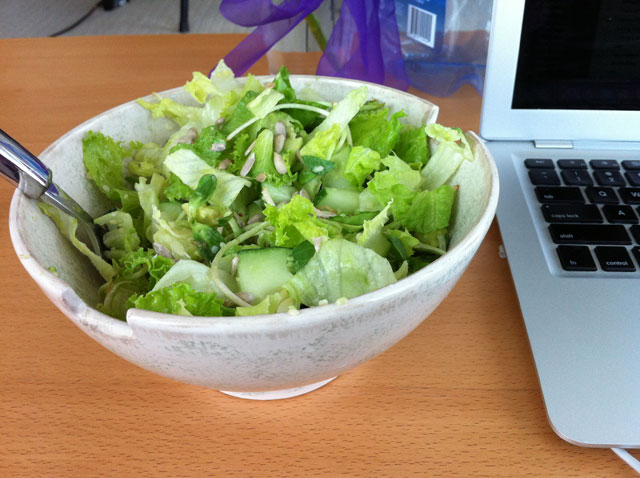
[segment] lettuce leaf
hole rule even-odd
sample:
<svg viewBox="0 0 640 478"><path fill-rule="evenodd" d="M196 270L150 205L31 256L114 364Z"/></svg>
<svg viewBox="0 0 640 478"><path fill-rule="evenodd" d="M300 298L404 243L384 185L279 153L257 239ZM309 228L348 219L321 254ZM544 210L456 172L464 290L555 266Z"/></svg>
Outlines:
<svg viewBox="0 0 640 478"><path fill-rule="evenodd" d="M163 147L155 143L145 143L134 154L131 161L127 165L128 170L133 174L137 176L142 176L150 178L154 173L158 174L162 174L162 166L165 156Z"/></svg>
<svg viewBox="0 0 640 478"><path fill-rule="evenodd" d="M334 125L338 125L340 134L345 131L351 121L358 112L363 104L366 102L368 90L364 85L356 89L352 90L341 100L337 103L326 118L311 133L312 137L323 131L331 129Z"/></svg>
<svg viewBox="0 0 640 478"><path fill-rule="evenodd" d="M436 149L427 163L421 171L423 178L423 186L427 189L434 189L444 184L456 171L463 160L473 160L473 153L470 146L463 133L460 129L447 127L437 124L428 124L425 128L426 133L430 140L430 148L433 143Z"/></svg>
<svg viewBox="0 0 640 478"><path fill-rule="evenodd" d="M402 111L394 113L389 119L389 111L387 107L370 111L361 111L350 121L349 125L351 132L354 146L361 146L369 148L377 152L383 157L388 155L396 145L403 126L397 119L406 116Z"/></svg>
<svg viewBox="0 0 640 478"><path fill-rule="evenodd" d="M132 155L132 149L123 146L122 142L115 141L113 138L106 136L99 132L89 131L82 144L83 154L83 160L88 176L109 199L116 201L122 204L122 195L130 189L124 178L124 169L123 165L124 159Z"/></svg>
<svg viewBox="0 0 640 478"><path fill-rule="evenodd" d="M419 127L406 126L400 133L398 140L393 149L395 154L410 165L423 166L429 159L430 154L427 142L427 137L424 127Z"/></svg>
<svg viewBox="0 0 640 478"><path fill-rule="evenodd" d="M185 84L185 90L191 94L199 103L205 103L208 97L213 96L223 96L235 89L240 89L241 87L233 72L226 64L224 60L220 60L218 64L209 77L199 72L193 72L193 78Z"/></svg>
<svg viewBox="0 0 640 478"><path fill-rule="evenodd" d="M63 236L72 243L72 245L88 258L104 279L107 281L111 279L114 273L113 266L91 250L88 246L79 240L76 235L78 224L78 220L70 215L64 213L54 206L41 202L37 202L38 206L42 212L52 219Z"/></svg>
<svg viewBox="0 0 640 478"><path fill-rule="evenodd" d="M389 201L385 208L381 211L372 219L364 221L362 232L356 235L356 243L359 245L370 249L384 257L386 256L390 246L389 242L383 234L383 228L389 218L389 209L393 201Z"/></svg>
<svg viewBox="0 0 640 478"><path fill-rule="evenodd" d="M193 189L182 182L179 177L172 173L170 173L167 181L166 186L163 191L166 198L171 201L188 201L193 193L195 193Z"/></svg>
<svg viewBox="0 0 640 478"><path fill-rule="evenodd" d="M147 101L141 98L137 100L138 104L152 113L153 119L163 118L167 118L173 121L182 127L186 126L190 127L194 127L199 130L206 127L214 124L220 116L222 105L215 101L210 101L201 106L188 106L177 102L169 98L164 98L156 95L157 102Z"/></svg>
<svg viewBox="0 0 640 478"><path fill-rule="evenodd" d="M195 190L202 176L209 174L215 175L217 179L217 185L210 201L214 205L225 210L232 204L242 189L251 184L250 180L217 169L211 166L197 156L193 151L182 149L174 152L167 157L164 164L167 169L174 174L179 177L184 184Z"/></svg>
<svg viewBox="0 0 640 478"><path fill-rule="evenodd" d="M128 301L131 296L148 292L155 284L171 267L174 263L170 259L157 255L151 250L138 249L125 255L114 262L115 276L99 289L104 301L96 307L103 312L119 319L125 320L128 307Z"/></svg>
<svg viewBox="0 0 640 478"><path fill-rule="evenodd" d="M352 298L378 289L395 282L396 278L388 261L373 251L343 239L331 239L323 244L318 251L299 272L294 275L283 287L294 300L308 306L318 305L321 300L326 300L332 303L341 298Z"/></svg>
<svg viewBox="0 0 640 478"><path fill-rule="evenodd" d="M280 207L270 206L268 204L264 211L265 219L275 228L274 235L274 245L279 246L293 248L306 240L312 243L315 238L319 238L324 239L328 238L328 231L327 226L317 219L313 204L307 199L299 195L294 195L290 202Z"/></svg>
<svg viewBox="0 0 640 478"><path fill-rule="evenodd" d="M123 257L127 253L132 252L138 249L141 243L140 239L134 226L132 216L126 212L118 211L114 211L95 219L94 223L101 226L105 226L109 229L103 236L103 244L110 250L103 252L109 259L115 259Z"/></svg>
<svg viewBox="0 0 640 478"><path fill-rule="evenodd" d="M455 191L453 187L448 185L443 185L437 189L421 191L416 195L411 204L408 213L401 218L400 222L410 230L424 234L428 234L448 227L455 195Z"/></svg>
<svg viewBox="0 0 640 478"><path fill-rule="evenodd" d="M342 130L339 124L333 124L333 125L324 130L320 131L312 137L313 138L300 149L300 154L303 159L308 156L322 159L326 161L330 160L339 143L342 136Z"/></svg>
<svg viewBox="0 0 640 478"><path fill-rule="evenodd" d="M374 150L361 146L354 146L350 153L344 170L344 174L351 184L359 189L361 188L366 177L374 171L380 168L381 163L380 154Z"/></svg>
<svg viewBox="0 0 640 478"><path fill-rule="evenodd" d="M256 97L247 104L247 108L255 117L262 118L266 117L280 101L284 98L283 94L272 88L264 90Z"/></svg>
<svg viewBox="0 0 640 478"><path fill-rule="evenodd" d="M189 219L195 218L197 211L211 199L216 189L217 183L217 177L212 174L208 174L201 177L196 188L190 198L188 205L188 213Z"/></svg>
<svg viewBox="0 0 640 478"><path fill-rule="evenodd" d="M177 283L184 283L188 284L197 292L215 294L219 297L224 297L224 293L216 286L215 282L211 280L210 268L206 265L196 261L183 259L176 262L163 276L155 285L152 290L154 292L171 286ZM237 285L234 278L225 270L219 268L218 273L219 278L233 291L237 291Z"/></svg>
<svg viewBox="0 0 640 478"><path fill-rule="evenodd" d="M171 148L170 153L172 153L180 149L187 149L192 151L195 153L209 165L216 166L220 161L223 154L225 154L225 149L219 151L211 148L213 144L220 144L226 146L226 142L225 137L215 125L203 128L198 135L193 143L177 143Z"/></svg>
<svg viewBox="0 0 640 478"><path fill-rule="evenodd" d="M152 206L152 227L153 233L152 242L154 246L159 245L163 246L170 252L172 257L177 260L182 259L200 259L201 257L197 246L193 238L193 232L191 226L185 218L171 218L168 213L164 213L156 206Z"/></svg>
<svg viewBox="0 0 640 478"><path fill-rule="evenodd" d="M128 300L129 305L136 308L169 314L174 314L186 316L216 316L229 315L229 312L222 305L223 301L214 294L208 293L198 292L190 285L186 283L175 283L172 286L149 292L144 295L134 295Z"/></svg>
<svg viewBox="0 0 640 478"><path fill-rule="evenodd" d="M393 200L391 207L391 212L396 220L407 214L411 203L420 185L422 179L419 171L413 170L410 166L400 159L394 156L388 156L381 161L390 169L376 172L372 180L368 183L367 190L382 204L386 204Z"/></svg>

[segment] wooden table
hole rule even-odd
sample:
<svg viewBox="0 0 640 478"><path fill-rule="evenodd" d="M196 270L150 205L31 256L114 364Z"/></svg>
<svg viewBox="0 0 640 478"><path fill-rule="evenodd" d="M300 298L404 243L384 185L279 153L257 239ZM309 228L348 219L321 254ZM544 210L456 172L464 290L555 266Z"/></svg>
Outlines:
<svg viewBox="0 0 640 478"><path fill-rule="evenodd" d="M246 401L160 377L125 362L85 336L46 299L17 261L10 242L7 217L12 188L0 180L0 275L4 285L0 298L0 477L170 476L376 476L634 476L610 450L577 448L556 437L547 421L527 339L506 261L499 257L500 234L494 224L465 275L447 299L418 329L384 354L343 375L329 385L303 397L273 402ZM93 37L0 40L0 126L37 153L68 130L106 109L143 95L185 83L195 70L206 72L243 37L236 35L171 35L163 36ZM431 100L441 105L440 123L477 130L481 98L470 88L464 88L451 98ZM266 73L266 62L259 63L252 72Z"/></svg>

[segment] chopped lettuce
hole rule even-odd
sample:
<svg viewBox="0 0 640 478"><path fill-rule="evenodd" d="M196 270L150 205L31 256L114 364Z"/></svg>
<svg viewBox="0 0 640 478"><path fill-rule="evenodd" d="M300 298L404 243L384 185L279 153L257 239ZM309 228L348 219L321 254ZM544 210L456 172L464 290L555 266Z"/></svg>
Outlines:
<svg viewBox="0 0 640 478"><path fill-rule="evenodd" d="M88 176L109 199L122 203L121 196L129 187L125 180L124 173L124 159L132 155L132 148L125 147L122 143L104 135L102 133L89 131L86 138L83 139L83 160Z"/></svg>
<svg viewBox="0 0 640 478"><path fill-rule="evenodd" d="M444 184L457 170L463 160L473 160L473 154L469 144L461 130L454 128L450 128L435 124L429 124L424 128L430 140L435 146L435 151L421 172L423 178L423 184L426 189L434 189Z"/></svg>
<svg viewBox="0 0 640 478"><path fill-rule="evenodd" d="M454 188L448 185L444 185L432 191L426 190L417 193L410 206L408 213L401 220L402 224L409 229L424 234L432 233L448 227L454 199Z"/></svg>
<svg viewBox="0 0 640 478"><path fill-rule="evenodd" d="M136 308L169 314L173 314L187 316L218 316L225 315L226 309L222 304L224 302L214 294L198 292L190 285L183 282L178 282L169 287L151 291L143 295L135 295L129 298L129 305Z"/></svg>
<svg viewBox="0 0 640 478"><path fill-rule="evenodd" d="M284 288L292 298L308 306L314 306L319 304L322 299L332 303L341 298L352 298L378 289L395 282L396 278L388 261L371 250L353 243L344 239L332 239L323 244L318 251L300 271L296 274L285 284Z"/></svg>
<svg viewBox="0 0 640 478"><path fill-rule="evenodd" d="M169 118L178 126L163 143L123 141L91 131L83 141L83 159L88 177L111 202L113 207L94 222L102 227L105 249L101 258L76 237L78 222L47 205L41 205L67 239L87 257L105 279L98 308L111 316L126 320L127 308L136 307L166 313L203 316L271 314L348 299L384 287L434 261L446 252L452 210L458 186L448 185L462 161L474 159L471 147L462 131L438 125L407 125L402 111L392 114L392 106L369 98L366 85L353 90L336 102L327 101L309 86L296 91L284 66L268 86L250 74L242 83L222 60L209 76L195 72L184 88L193 98L187 105L161 96L138 102L156 118ZM262 278L263 271L269 271L272 277Z"/></svg>
<svg viewBox="0 0 640 478"><path fill-rule="evenodd" d="M401 132L393 149L395 154L409 164L421 168L429 159L429 151L427 137L425 128L417 127L405 126Z"/></svg>
<svg viewBox="0 0 640 478"><path fill-rule="evenodd" d="M395 146L398 141L403 125L398 120L406 115L402 112L394 113L389 119L389 111L386 107L369 111L361 111L349 122L354 146L361 146L372 149L377 152L383 157L388 155Z"/></svg>
<svg viewBox="0 0 640 478"><path fill-rule="evenodd" d="M119 258L130 252L137 250L141 243L140 239L134 226L132 216L126 212L118 211L113 211L94 220L95 224L108 227L108 231L103 234L103 244L109 249L104 253L109 259Z"/></svg>
<svg viewBox="0 0 640 478"><path fill-rule="evenodd" d="M78 220L70 215L66 214L57 208L49 204L39 202L38 205L42 212L51 218L65 238L69 240L80 252L88 258L104 279L108 281L113 276L114 272L113 266L93 251L84 243L77 238L76 233L78 226Z"/></svg>
<svg viewBox="0 0 640 478"><path fill-rule="evenodd" d="M295 195L290 202L279 208L274 206L267 205L264 211L265 218L274 228L274 243L276 246L289 247L294 247L306 240L313 243L316 240L324 240L328 238L328 228L321 221L317 219L314 209L313 203L300 195Z"/></svg>
<svg viewBox="0 0 640 478"><path fill-rule="evenodd" d="M360 188L367 177L369 175L380 167L381 163L380 155L378 152L366 147L360 146L355 146L351 151L348 158L344 172L345 177L348 179L353 186Z"/></svg>

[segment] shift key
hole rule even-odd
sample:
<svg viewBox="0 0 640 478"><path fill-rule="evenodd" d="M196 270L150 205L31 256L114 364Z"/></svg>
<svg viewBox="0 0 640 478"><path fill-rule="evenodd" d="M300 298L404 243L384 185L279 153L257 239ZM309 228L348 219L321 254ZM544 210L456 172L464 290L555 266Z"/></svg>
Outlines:
<svg viewBox="0 0 640 478"><path fill-rule="evenodd" d="M624 226L620 225L571 224L550 224L549 229L553 241L557 244L566 244L625 245L631 244L631 240Z"/></svg>

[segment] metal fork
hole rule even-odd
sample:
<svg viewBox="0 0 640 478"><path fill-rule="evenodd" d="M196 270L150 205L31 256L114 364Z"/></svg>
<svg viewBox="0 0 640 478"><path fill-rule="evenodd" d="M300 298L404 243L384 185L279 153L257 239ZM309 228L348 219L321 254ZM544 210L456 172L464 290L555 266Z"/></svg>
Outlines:
<svg viewBox="0 0 640 478"><path fill-rule="evenodd" d="M96 254L101 254L102 250L99 228L94 224L93 219L81 206L52 181L52 172L34 155L0 128L0 176L4 177L26 196L33 199L38 199L55 207L78 220L78 238L87 242ZM84 239L80 234L84 234Z"/></svg>

